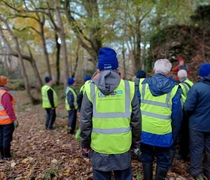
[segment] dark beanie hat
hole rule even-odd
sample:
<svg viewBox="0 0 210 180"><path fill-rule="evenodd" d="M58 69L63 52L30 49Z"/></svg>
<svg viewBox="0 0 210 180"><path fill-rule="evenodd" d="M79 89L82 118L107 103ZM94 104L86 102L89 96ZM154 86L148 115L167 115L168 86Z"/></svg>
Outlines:
<svg viewBox="0 0 210 180"><path fill-rule="evenodd" d="M138 70L136 74L136 78L146 78L146 72L142 70Z"/></svg>
<svg viewBox="0 0 210 180"><path fill-rule="evenodd" d="M210 64L208 63L206 63L200 66L198 74L202 77L206 77L206 76L210 75Z"/></svg>
<svg viewBox="0 0 210 180"><path fill-rule="evenodd" d="M106 47L99 49L98 60L98 69L101 70L111 70L111 69L113 70L118 68L118 60L116 56L116 52L113 49Z"/></svg>
<svg viewBox="0 0 210 180"><path fill-rule="evenodd" d="M68 84L69 85L70 85L74 84L75 80L74 78L68 78L68 82L67 80Z"/></svg>
<svg viewBox="0 0 210 180"><path fill-rule="evenodd" d="M91 76L88 76L88 75L84 77L84 82L85 82L91 79Z"/></svg>
<svg viewBox="0 0 210 180"><path fill-rule="evenodd" d="M45 82L48 83L52 80L52 78L47 76L46 78L45 76Z"/></svg>

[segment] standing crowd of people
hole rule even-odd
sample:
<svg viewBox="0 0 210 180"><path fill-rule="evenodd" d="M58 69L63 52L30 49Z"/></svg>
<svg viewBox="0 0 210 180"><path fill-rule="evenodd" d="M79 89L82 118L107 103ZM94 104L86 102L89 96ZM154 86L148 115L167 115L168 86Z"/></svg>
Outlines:
<svg viewBox="0 0 210 180"><path fill-rule="evenodd" d="M75 88L76 83L74 78L68 78L65 96L65 106L68 113L68 134L74 135L77 121L77 113L80 112L80 139L83 152L89 157L93 170L93 176L94 180L110 180L112 173L116 180L132 180L132 169L131 165L132 153L137 155L143 166L144 180L153 180L153 166L156 162L155 171L155 180L161 180L166 179L168 170L172 169L174 157L186 160L190 156L190 167L189 172L196 179L201 180L205 177L210 180L210 68L210 64L206 63L201 65L198 71L201 80L194 84L188 78L190 74L190 70L181 56L178 60L179 65L172 69L172 65L170 61L166 59L159 59L154 64L153 70L154 74L152 77L148 77L145 71L141 70L137 71L134 81L125 80L119 70L119 66L116 52L112 48L104 47L99 50L98 57L97 72L92 76L85 76L83 85L77 95ZM1 158L6 159L11 158L10 149L13 131L18 125L14 111L14 100L12 96L8 91L8 80L5 76L0 76L0 146ZM46 111L46 117L45 128L52 131L56 116L56 108L58 105L58 99L56 93L52 87L53 83L52 77L45 77L45 84L42 88L42 106ZM177 74L174 81L168 76L171 71Z"/></svg>

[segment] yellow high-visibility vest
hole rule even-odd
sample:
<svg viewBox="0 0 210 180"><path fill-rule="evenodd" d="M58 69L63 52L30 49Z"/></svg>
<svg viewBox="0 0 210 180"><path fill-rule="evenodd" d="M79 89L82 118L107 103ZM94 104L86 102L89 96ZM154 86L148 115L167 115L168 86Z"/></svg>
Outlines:
<svg viewBox="0 0 210 180"><path fill-rule="evenodd" d="M181 88L183 93L182 96L182 107L185 102L187 97L187 94L190 89L194 84L193 82L188 79L187 79L183 82L179 83L179 84Z"/></svg>
<svg viewBox="0 0 210 180"><path fill-rule="evenodd" d="M165 142L164 146L170 146L172 142L172 128L171 124L172 104L172 100L176 93L178 88L177 84L168 94L164 94L159 96L153 96L149 89L149 87L148 83L144 83L146 84L139 84L139 87L141 95L141 103L142 123L142 143L151 144L149 145L154 145L157 143L152 140L149 143L148 140L149 134L157 135L157 137L161 137L163 134L163 136L167 134L167 141L165 138ZM153 140L156 141L156 139Z"/></svg>
<svg viewBox="0 0 210 180"><path fill-rule="evenodd" d="M45 108L52 108L52 107L49 100L47 92L50 88L53 92L53 94L54 106L57 107L58 105L57 95L53 88L49 87L51 86L45 85L44 85L41 90L42 94L42 107Z"/></svg>
<svg viewBox="0 0 210 180"><path fill-rule="evenodd" d="M131 103L133 99L135 92L135 86L134 82L127 81L125 80L121 80L119 85L112 93L108 95L104 95L98 88L94 83L90 83L86 84L85 89L88 98L93 106L92 123L91 144L91 148L95 151L99 153L108 154L119 154L127 152L130 149L132 141L132 136L130 124L131 118L131 114L132 110Z"/></svg>
<svg viewBox="0 0 210 180"><path fill-rule="evenodd" d="M66 90L66 94L65 103L66 109L67 111L71 110L71 109L68 103L67 95L69 91L71 91L74 97L74 103L73 101L74 105L74 108L77 109L78 108L77 101L77 96L75 92L72 88L68 86Z"/></svg>

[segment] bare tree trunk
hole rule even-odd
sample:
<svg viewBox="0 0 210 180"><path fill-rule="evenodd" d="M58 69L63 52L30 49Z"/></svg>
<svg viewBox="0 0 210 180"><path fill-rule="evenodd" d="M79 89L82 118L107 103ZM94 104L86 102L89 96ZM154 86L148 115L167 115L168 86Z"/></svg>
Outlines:
<svg viewBox="0 0 210 180"><path fill-rule="evenodd" d="M136 46L135 44L136 49L134 51L134 58L135 72L139 70L140 68L141 70L141 45L140 47L141 39L141 35L140 26L140 22L138 22L140 21L136 22L135 34L136 38Z"/></svg>
<svg viewBox="0 0 210 180"><path fill-rule="evenodd" d="M101 34L101 23L94 23L96 24L95 27L89 27L89 37L87 37L85 33L83 31L78 25L77 22L72 14L71 10L70 1L72 0L65 0L65 6L66 16L71 26L71 27L75 34L81 46L89 53L91 57L91 61L95 64L97 63L97 57L99 49L102 47L102 38L100 32ZM92 21L94 22L96 20L100 21L100 18L99 13L97 0L88 0L83 3L84 7L87 11L88 21Z"/></svg>
<svg viewBox="0 0 210 180"><path fill-rule="evenodd" d="M68 64L67 47L66 48L65 34L63 24L60 13L58 5L56 0L52 0L54 5L56 15L57 19L58 26L56 27L58 27L58 31L61 41L61 47L63 63L64 79L64 88L66 88L67 84L67 80L69 75Z"/></svg>
<svg viewBox="0 0 210 180"><path fill-rule="evenodd" d="M40 31L41 40L44 54L46 60L47 70L49 76L52 77L50 66L49 56L47 51L45 38L44 31L45 16L43 14L42 19L42 20L37 23L39 23Z"/></svg>
<svg viewBox="0 0 210 180"><path fill-rule="evenodd" d="M57 75L56 84L59 85L60 83L60 65L59 67L60 63L60 43L58 41L58 36L56 32L55 34L56 48L57 49L56 52L56 71Z"/></svg>
<svg viewBox="0 0 210 180"><path fill-rule="evenodd" d="M98 4L98 0L87 0L86 6L85 7L88 13L88 16L93 23L96 19L98 22L94 27L90 27L90 41L91 39L93 49L96 51L96 55L97 54L99 50L102 46L101 29L101 25L99 13ZM97 58L96 59L97 61Z"/></svg>
<svg viewBox="0 0 210 180"><path fill-rule="evenodd" d="M15 37L17 36L13 37L15 41L16 46L18 55L19 57L22 69L22 74L24 81L25 86L27 94L29 97L31 102L34 103L34 99L35 100L31 94L30 91L30 87L27 73L26 72L25 66L23 60L22 55L21 57L20 49L17 37Z"/></svg>
<svg viewBox="0 0 210 180"><path fill-rule="evenodd" d="M123 63L123 75L125 79L127 78L126 69L126 62L125 55L125 51L124 40L123 42L123 47L122 51Z"/></svg>
<svg viewBox="0 0 210 180"><path fill-rule="evenodd" d="M42 83L39 72L38 73L38 69L36 65L35 61L32 56L32 52L31 54L30 49L29 47L30 56L22 54L21 55L22 58L30 62L31 65L35 75L38 81L40 87L41 87L43 83ZM0 30L0 35L1 35L3 40L7 47L7 51L8 49L9 53L7 53L11 55L9 56L13 56L18 58L19 57L18 53L13 50L5 37L1 29Z"/></svg>
<svg viewBox="0 0 210 180"><path fill-rule="evenodd" d="M42 81L39 73L38 70L35 60L33 57L32 53L31 52L29 47L29 50L31 59L30 63L34 72L35 76L36 75L38 82L39 89L41 89L42 85L43 87L43 82Z"/></svg>
<svg viewBox="0 0 210 180"><path fill-rule="evenodd" d="M27 94L30 99L31 103L34 104L36 102L35 99L30 92L30 87L28 79L28 75L27 75L25 67L21 53L21 50L20 49L18 40L14 33L12 31L6 20L1 16L0 17L1 21L3 21L5 25L7 28L7 29L14 40L15 42L16 48L18 55L18 56L20 60L22 71L21 70L24 81L25 86Z"/></svg>
<svg viewBox="0 0 210 180"><path fill-rule="evenodd" d="M76 72L78 65L79 57L79 53L80 45L78 45L76 52L76 63L73 70L72 75L71 77L75 77Z"/></svg>

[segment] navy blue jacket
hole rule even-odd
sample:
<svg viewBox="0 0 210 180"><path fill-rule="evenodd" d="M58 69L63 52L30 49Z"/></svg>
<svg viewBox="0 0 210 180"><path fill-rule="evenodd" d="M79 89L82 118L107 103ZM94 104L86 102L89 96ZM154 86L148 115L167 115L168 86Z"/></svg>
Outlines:
<svg viewBox="0 0 210 180"><path fill-rule="evenodd" d="M68 91L67 95L67 99L69 106L71 109L75 109L74 102L74 98L75 98L73 93L70 91ZM71 90L72 88L75 93L77 92L74 90L75 89L70 86Z"/></svg>
<svg viewBox="0 0 210 180"><path fill-rule="evenodd" d="M169 93L177 83L172 81L172 80L165 76L161 74L156 74L150 78L146 78L141 84L148 83L149 85L150 92L154 95L152 96L158 96ZM171 116L172 122L172 135L174 141L177 137L180 130L183 117L183 112L181 102L180 100L182 91L181 88L178 88L176 95L173 97L172 102L172 112ZM160 145L161 147L161 144Z"/></svg>
<svg viewBox="0 0 210 180"><path fill-rule="evenodd" d="M189 127L192 129L203 132L210 132L210 75L207 77L205 77L200 81L191 87L190 91L188 93L187 99L184 105L184 108L187 113L187 114L189 117Z"/></svg>

